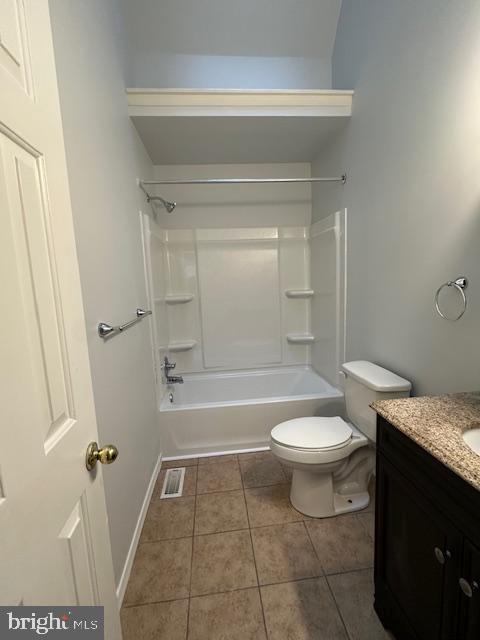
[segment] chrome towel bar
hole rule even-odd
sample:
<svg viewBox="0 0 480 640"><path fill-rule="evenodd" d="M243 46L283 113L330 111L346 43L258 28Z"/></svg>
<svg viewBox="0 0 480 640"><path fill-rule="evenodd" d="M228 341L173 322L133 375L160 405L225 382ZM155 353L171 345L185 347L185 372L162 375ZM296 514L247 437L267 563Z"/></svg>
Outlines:
<svg viewBox="0 0 480 640"><path fill-rule="evenodd" d="M137 323L145 317L152 314L152 310L144 310L137 307L136 313L136 317L129 321L121 325L113 326L103 322L98 325L98 336L104 339L112 337L124 331Z"/></svg>

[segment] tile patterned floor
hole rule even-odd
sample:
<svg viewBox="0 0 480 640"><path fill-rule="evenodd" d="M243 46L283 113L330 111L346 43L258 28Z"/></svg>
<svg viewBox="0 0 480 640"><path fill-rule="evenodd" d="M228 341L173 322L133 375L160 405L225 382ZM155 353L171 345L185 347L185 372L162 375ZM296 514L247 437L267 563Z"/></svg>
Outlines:
<svg viewBox="0 0 480 640"><path fill-rule="evenodd" d="M373 610L373 503L365 511L324 520L306 518L292 507L289 500L289 472L268 452L170 462L163 464L146 518L121 614L125 640L387 640L390 636L384 631ZM175 499L159 500L166 468L187 466L183 497Z"/></svg>

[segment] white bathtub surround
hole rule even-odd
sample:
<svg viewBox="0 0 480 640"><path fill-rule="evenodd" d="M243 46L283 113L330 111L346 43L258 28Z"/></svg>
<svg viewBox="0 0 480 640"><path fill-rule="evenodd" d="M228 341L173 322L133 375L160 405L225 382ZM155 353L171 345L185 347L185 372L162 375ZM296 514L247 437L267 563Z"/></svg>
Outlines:
<svg viewBox="0 0 480 640"><path fill-rule="evenodd" d="M165 389L161 368L163 361L169 350L169 319L167 311L168 298L167 293L167 264L166 233L159 227L151 211L140 215L145 265L145 277L147 285L147 292L148 306L152 311L152 319L151 330L153 358L155 371L155 383L157 398L157 406L163 397Z"/></svg>
<svg viewBox="0 0 480 640"><path fill-rule="evenodd" d="M308 227L274 227L222 229L183 229L160 231L153 220L146 220L152 257L158 253L157 265L152 265L152 295L157 333L163 337L159 347L162 359L166 348L175 353L178 372L187 373L216 369L224 370L309 363L309 348L300 344L289 344L287 335L309 335L311 297L287 297L283 292L293 290L309 291L309 264Z"/></svg>
<svg viewBox="0 0 480 640"><path fill-rule="evenodd" d="M190 374L184 376L185 383L168 390L173 392L175 402L171 403L167 393L160 407L160 420L163 436L164 453L166 457L178 457L263 448L267 446L271 429L280 422L296 417L319 415L342 415L344 410L343 394L320 377L308 365L257 370Z"/></svg>
<svg viewBox="0 0 480 640"><path fill-rule="evenodd" d="M202 335L204 368L244 368L282 363L282 347L279 278L279 230L275 228L258 229L200 230L196 232L198 274L200 288Z"/></svg>
<svg viewBox="0 0 480 640"><path fill-rule="evenodd" d="M217 369L222 370L311 363L318 372L333 384L339 384L338 371L345 354L344 344L346 212L339 212L310 227L267 227L208 229L177 229L161 230L153 220L146 220L152 258L152 295L160 359L169 348L176 353L177 370L186 373Z"/></svg>
<svg viewBox="0 0 480 640"><path fill-rule="evenodd" d="M313 224L310 228L311 287L316 292L312 299L311 312L311 326L315 339L311 352L311 363L318 373L334 385L338 385L340 365L345 359L346 266L347 214L345 209Z"/></svg>

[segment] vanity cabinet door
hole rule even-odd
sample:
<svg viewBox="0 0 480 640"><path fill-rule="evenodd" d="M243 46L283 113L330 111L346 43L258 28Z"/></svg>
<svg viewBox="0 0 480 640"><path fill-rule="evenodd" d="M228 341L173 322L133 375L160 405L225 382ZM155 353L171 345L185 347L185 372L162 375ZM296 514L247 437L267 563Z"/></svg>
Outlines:
<svg viewBox="0 0 480 640"><path fill-rule="evenodd" d="M456 530L388 460L380 454L377 464L377 486L379 491L377 507L375 572L376 590L376 608L385 625L391 628L398 639L439 640L450 640L457 637L455 627L455 611L456 605L453 587L459 565L460 537Z"/></svg>
<svg viewBox="0 0 480 640"><path fill-rule="evenodd" d="M461 574L458 584L460 591L460 624L461 630L459 637L463 640L478 640L480 637L480 550L472 545L467 539L464 548L464 555Z"/></svg>

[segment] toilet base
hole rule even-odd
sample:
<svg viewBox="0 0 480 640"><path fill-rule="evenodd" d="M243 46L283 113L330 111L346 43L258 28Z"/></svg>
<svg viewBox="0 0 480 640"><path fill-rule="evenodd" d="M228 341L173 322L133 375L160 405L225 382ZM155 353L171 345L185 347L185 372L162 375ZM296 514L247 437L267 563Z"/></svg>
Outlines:
<svg viewBox="0 0 480 640"><path fill-rule="evenodd" d="M344 495L336 493L334 495L334 505L335 511L334 515L336 515L365 509L370 504L370 496L368 491L358 491L360 492L347 495Z"/></svg>
<svg viewBox="0 0 480 640"><path fill-rule="evenodd" d="M334 490L333 477L331 473L320 474L307 471L298 468L293 470L290 498L292 505L296 510L308 516L316 518L325 518L366 508L371 500L368 491L356 483L350 483L348 493L339 493Z"/></svg>

